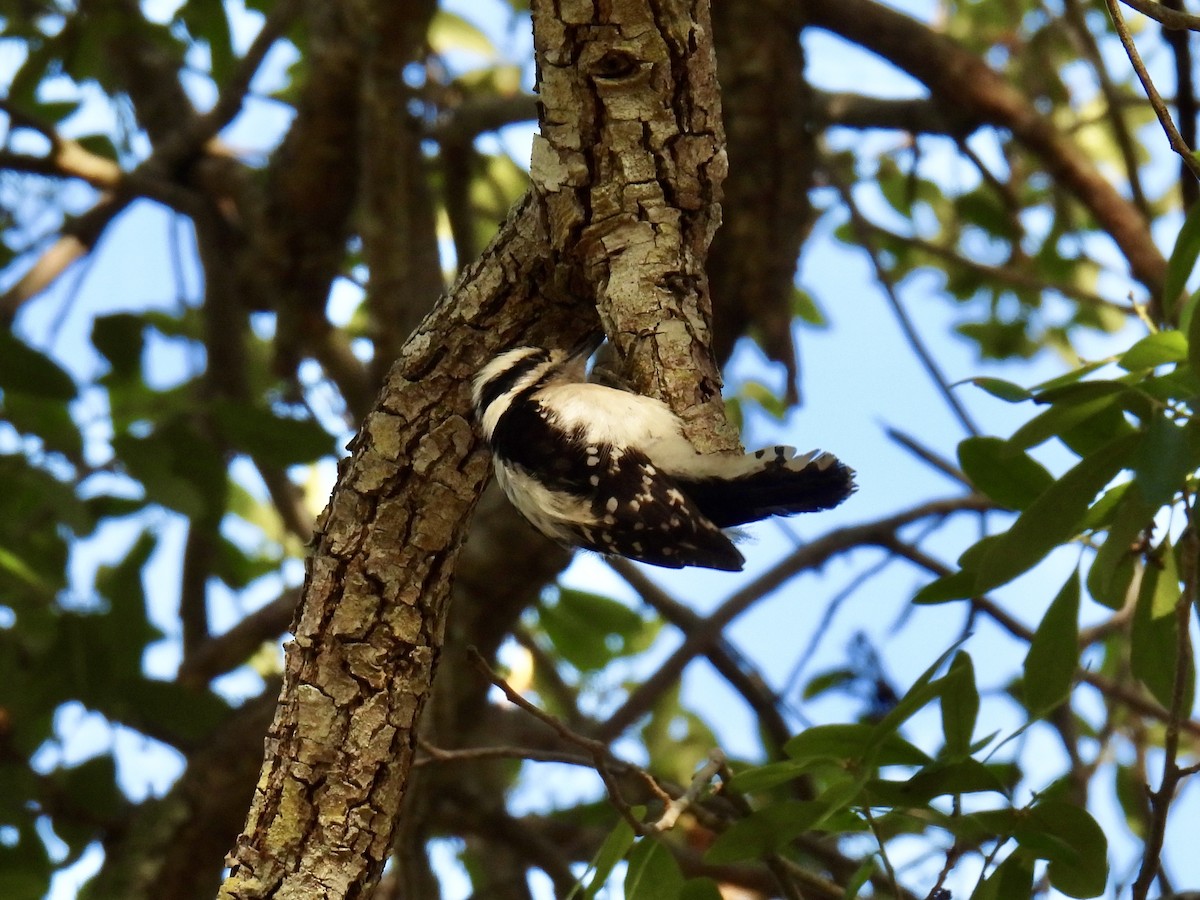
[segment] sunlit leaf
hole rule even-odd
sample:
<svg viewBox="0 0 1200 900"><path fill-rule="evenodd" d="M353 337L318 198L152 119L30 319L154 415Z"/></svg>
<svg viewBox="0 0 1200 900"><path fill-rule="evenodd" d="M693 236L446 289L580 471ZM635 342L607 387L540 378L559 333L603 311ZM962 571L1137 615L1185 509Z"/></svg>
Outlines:
<svg viewBox="0 0 1200 900"><path fill-rule="evenodd" d="M824 329L829 327L828 319L815 298L809 291L795 285L792 294L792 304L791 311L793 316L813 328Z"/></svg>
<svg viewBox="0 0 1200 900"><path fill-rule="evenodd" d="M976 377L967 380L967 383L975 385L995 397L1010 403L1020 402L1032 399L1033 395L1030 391L1023 387L1001 379L992 377Z"/></svg>
<svg viewBox="0 0 1200 900"><path fill-rule="evenodd" d="M1156 507L1146 502L1137 484L1130 484L1121 493L1106 539L1094 557L1087 578L1087 586L1092 598L1112 609L1123 608L1140 556L1136 548L1143 531L1151 526Z"/></svg>
<svg viewBox="0 0 1200 900"><path fill-rule="evenodd" d="M490 59L498 56L496 49L486 33L460 15L440 9L434 15L427 37L431 47L440 54L458 51L474 53Z"/></svg>
<svg viewBox="0 0 1200 900"><path fill-rule="evenodd" d="M1161 705L1169 709L1173 700L1177 671L1180 660L1178 649L1178 623L1174 610L1181 592L1173 556L1168 545L1164 545L1144 568L1131 630L1130 643L1130 661L1133 674L1147 687ZM1182 662L1187 668L1184 684L1184 709L1190 709L1194 690L1194 667L1186 656Z"/></svg>
<svg viewBox="0 0 1200 900"><path fill-rule="evenodd" d="M1152 368L1163 364L1183 362L1187 357L1187 339L1180 331L1168 330L1146 336L1137 342L1120 357L1119 363L1121 367L1129 371Z"/></svg>
<svg viewBox="0 0 1200 900"><path fill-rule="evenodd" d="M1175 314L1180 297L1200 255L1200 210L1193 206L1180 229L1168 261L1166 274L1164 279L1162 301L1164 320L1171 322L1176 321Z"/></svg>

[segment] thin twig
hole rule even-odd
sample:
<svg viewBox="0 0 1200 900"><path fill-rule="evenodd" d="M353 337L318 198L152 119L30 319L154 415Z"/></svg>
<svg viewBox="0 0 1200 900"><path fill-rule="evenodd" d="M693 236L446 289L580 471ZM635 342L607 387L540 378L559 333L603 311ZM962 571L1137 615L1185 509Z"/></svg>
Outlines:
<svg viewBox="0 0 1200 900"><path fill-rule="evenodd" d="M1130 316L1136 315L1136 308L1131 304L1119 303L1069 284L1045 281L1007 266L991 266L961 255L952 249L919 237L904 235L868 221L867 225L872 232L888 239L905 244L993 280L1000 281L1017 288L1040 291L1053 291L1092 306L1111 308Z"/></svg>
<svg viewBox="0 0 1200 900"><path fill-rule="evenodd" d="M1184 588L1176 602L1174 611L1177 631L1175 668L1170 707L1163 742L1163 769L1159 788L1149 796L1152 813L1150 827L1145 843L1141 867L1132 889L1132 900L1145 900L1151 887L1161 868L1161 859L1169 810L1183 776L1178 761L1181 726L1185 722L1184 707L1193 660L1190 632L1190 617L1198 592L1196 564L1200 548L1193 526L1185 531L1183 555L1187 562L1184 567ZM1189 519L1195 522L1195 509L1189 509Z"/></svg>
<svg viewBox="0 0 1200 900"><path fill-rule="evenodd" d="M1175 88L1174 100L1181 138L1186 145L1195 148L1197 139L1197 103L1193 73L1193 59L1191 49L1191 35L1183 30L1163 29L1163 39L1171 47L1174 64ZM1189 178L1188 168L1181 164L1180 171L1180 192L1184 210L1190 210L1200 198L1200 183L1194 178ZM1183 0L1166 0L1166 6L1177 11L1183 11Z"/></svg>
<svg viewBox="0 0 1200 900"><path fill-rule="evenodd" d="M1200 31L1200 17L1166 7L1154 0L1121 0L1125 5L1159 22L1163 27L1174 30L1183 30Z"/></svg>
<svg viewBox="0 0 1200 900"><path fill-rule="evenodd" d="M694 775L687 789L681 796L670 801L657 821L649 824L650 831L661 833L672 829L681 815L692 806L721 770L727 766L727 760L724 753L718 748L714 748L709 751L708 761Z"/></svg>
<svg viewBox="0 0 1200 900"><path fill-rule="evenodd" d="M887 426L884 431L887 437L911 452L916 457L960 484L970 489L974 487L959 467L919 442L916 438L891 426Z"/></svg>
<svg viewBox="0 0 1200 900"><path fill-rule="evenodd" d="M1171 712L1143 694L1101 674L1080 668L1074 674L1076 680L1089 684L1110 699L1122 704L1138 714L1166 722ZM988 597L976 597L969 600L972 608L985 614L1013 636L1028 643L1033 641L1034 631L1022 623ZM951 568L897 538L879 543L939 577L952 573ZM1181 730L1200 738L1200 721L1181 717L1178 725Z"/></svg>
<svg viewBox="0 0 1200 900"><path fill-rule="evenodd" d="M474 747L451 750L440 748L418 738L418 746L425 754L413 760L413 768L424 767L439 764L452 764L501 759L516 759L532 762L552 763L587 768L594 768L595 762L592 756L518 746L496 746ZM629 765L630 770L636 767Z"/></svg>
<svg viewBox="0 0 1200 900"><path fill-rule="evenodd" d="M870 223L860 211L849 186L842 180L833 167L828 167L829 182L834 185L849 213L851 224L859 242L870 258L876 277L893 312L913 351L949 407L968 434L976 436L980 433L973 421L950 387L948 382L922 340L901 301L893 277L884 265L874 241Z"/></svg>
<svg viewBox="0 0 1200 900"><path fill-rule="evenodd" d="M637 819L615 781L612 765L614 758L607 744L580 734L556 718L527 700L490 667L481 654L473 647L468 647L468 656L473 664L482 675L503 692L509 701L545 724L566 741L580 747L593 759L594 767L604 783L614 806L636 834L648 834L648 827ZM649 791L666 806L673 800L661 787L655 779L643 770L636 768L632 772L641 779Z"/></svg>
<svg viewBox="0 0 1200 900"><path fill-rule="evenodd" d="M819 567L835 556L865 546L884 546L897 529L929 517L941 517L964 511L980 512L994 507L992 503L977 494L929 502L892 516L860 525L835 530L803 547L729 597L688 636L683 643L659 668L630 694L623 705L605 722L599 725L595 736L607 740L614 739L652 706L658 696L672 685L688 663L720 639L723 629L736 617L800 572Z"/></svg>
<svg viewBox="0 0 1200 900"><path fill-rule="evenodd" d="M198 117L179 133L179 147L167 151L167 155L181 151L184 155L199 148L228 124L240 111L253 79L259 70L268 52L288 28L300 10L299 0L281 0L274 4L247 51L238 61L228 82L222 86L214 106L206 113Z"/></svg>
<svg viewBox="0 0 1200 900"><path fill-rule="evenodd" d="M899 889L895 870L886 851L885 842L869 805L864 805L862 809L863 814L879 848L880 857L883 863L894 896L899 896Z"/></svg>
<svg viewBox="0 0 1200 900"><path fill-rule="evenodd" d="M782 699L769 685L757 668L727 639L723 638L706 650L705 655L716 670L746 701L757 715L759 722L777 751L791 736L791 730L781 711ZM629 561L619 558L609 559L610 565L641 597L651 607L686 636L704 623L704 618L670 596Z"/></svg>
<svg viewBox="0 0 1200 900"><path fill-rule="evenodd" d="M1095 38L1087 24L1085 12L1081 0L1065 0L1064 6L1065 18L1082 56L1086 58L1093 71L1110 113L1105 118L1112 131L1123 160L1132 200L1148 221L1153 218L1142 187L1138 167L1137 153L1122 108L1120 94L1108 71Z"/></svg>
<svg viewBox="0 0 1200 900"><path fill-rule="evenodd" d="M1104 0L1109 12L1118 36L1143 87L1173 150L1179 155L1195 179L1200 179L1200 163L1181 136L1172 119L1166 104L1153 83L1140 56L1121 12L1118 0Z"/></svg>

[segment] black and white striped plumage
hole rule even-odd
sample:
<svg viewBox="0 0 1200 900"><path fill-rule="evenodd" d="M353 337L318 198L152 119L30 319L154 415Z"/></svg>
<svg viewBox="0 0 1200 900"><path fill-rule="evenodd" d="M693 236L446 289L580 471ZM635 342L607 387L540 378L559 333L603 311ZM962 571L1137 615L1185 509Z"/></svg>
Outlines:
<svg viewBox="0 0 1200 900"><path fill-rule="evenodd" d="M748 454L700 454L684 436L680 419L661 401L585 381L586 354L526 347L504 352L482 369L472 385L475 412L494 457L497 479L514 505L537 530L562 543L666 567L699 566L737 572L745 560L722 529L774 516L834 508L855 490L852 471L831 455L815 451L798 457L790 447L775 447Z"/></svg>

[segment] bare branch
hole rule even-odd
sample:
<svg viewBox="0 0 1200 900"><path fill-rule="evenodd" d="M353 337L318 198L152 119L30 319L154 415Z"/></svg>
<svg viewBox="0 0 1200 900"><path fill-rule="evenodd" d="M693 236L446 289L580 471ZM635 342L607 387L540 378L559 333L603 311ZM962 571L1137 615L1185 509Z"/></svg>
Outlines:
<svg viewBox="0 0 1200 900"><path fill-rule="evenodd" d="M1120 0L1127 6L1157 21L1166 28L1176 30L1200 31L1200 17L1181 11L1172 9L1154 0Z"/></svg>
<svg viewBox="0 0 1200 900"><path fill-rule="evenodd" d="M1176 127L1166 104L1153 83L1138 52L1121 12L1118 0L1104 0L1118 35L1134 69L1147 95L1151 105L1168 139L1171 148L1180 156L1183 163L1195 178L1200 179L1200 162L1196 158L1193 150L1186 143Z"/></svg>
<svg viewBox="0 0 1200 900"><path fill-rule="evenodd" d="M865 524L835 530L798 550L772 569L757 578L726 600L697 628L690 633L680 647L651 675L632 691L622 706L596 729L596 737L602 740L612 740L648 710L658 696L672 684L691 660L719 640L723 629L735 618L763 597L802 571L817 568L835 556L860 547L886 545L898 529L926 518L944 516L964 511L979 512L992 508L991 502L975 494L962 497L929 502L901 513Z"/></svg>
<svg viewBox="0 0 1200 900"><path fill-rule="evenodd" d="M577 733L556 718L525 699L500 676L490 669L486 661L476 652L470 652L470 659L483 676L501 690L509 701L547 725L563 739L580 747L592 758L594 767L603 781L615 808L637 834L647 834L655 829L638 820L616 784L610 763L614 757L607 744ZM665 806L671 803L671 798L648 773L638 769L644 784Z"/></svg>
<svg viewBox="0 0 1200 900"><path fill-rule="evenodd" d="M830 30L881 55L926 84L935 98L949 108L966 111L976 119L1010 130L1016 140L1042 161L1049 174L1081 201L1122 250L1135 277L1144 284L1152 298L1160 294L1167 264L1138 208L1120 194L1096 166L1092 159L1036 108L1009 80L944 34L937 33L927 25L873 0L809 0L802 7L809 24Z"/></svg>
<svg viewBox="0 0 1200 900"><path fill-rule="evenodd" d="M977 436L980 432L963 405L954 394L948 382L921 337L901 301L895 280L884 264L873 239L869 221L861 212L853 197L852 188L841 180L831 167L828 173L850 215L851 224L861 244L870 257L876 277L911 348L947 404L968 434Z"/></svg>

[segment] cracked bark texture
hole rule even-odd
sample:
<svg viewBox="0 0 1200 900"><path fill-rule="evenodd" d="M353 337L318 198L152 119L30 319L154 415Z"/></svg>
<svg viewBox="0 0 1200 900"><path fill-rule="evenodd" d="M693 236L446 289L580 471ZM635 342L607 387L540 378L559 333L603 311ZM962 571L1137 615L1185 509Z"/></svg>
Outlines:
<svg viewBox="0 0 1200 900"><path fill-rule="evenodd" d="M720 188L727 167L708 4L671 1L618 0L601 6L585 0L543 1L532 4L542 126L533 143L533 187L546 204L551 244L578 265L568 268L556 287L592 298L635 391L664 399L685 420L691 440L703 450L736 448L739 442L724 419L720 375L711 353L712 310L704 264L719 219Z"/></svg>
<svg viewBox="0 0 1200 900"><path fill-rule="evenodd" d="M470 377L492 353L518 343L568 346L596 327L592 299L615 343L632 360L631 373L687 416L694 436L713 444L736 442L725 427L719 379L708 348L710 310L702 264L718 217L717 198L724 160L707 6L625 1L599 12L590 4L534 5L534 32L541 75L543 136L533 151L534 192L516 207L496 239L408 340L343 463L331 501L319 522L285 664L285 681L247 823L228 860L231 868L220 897L365 897L377 882L391 847L416 744L416 728L442 648L452 574L473 508L491 470L468 418Z"/></svg>

